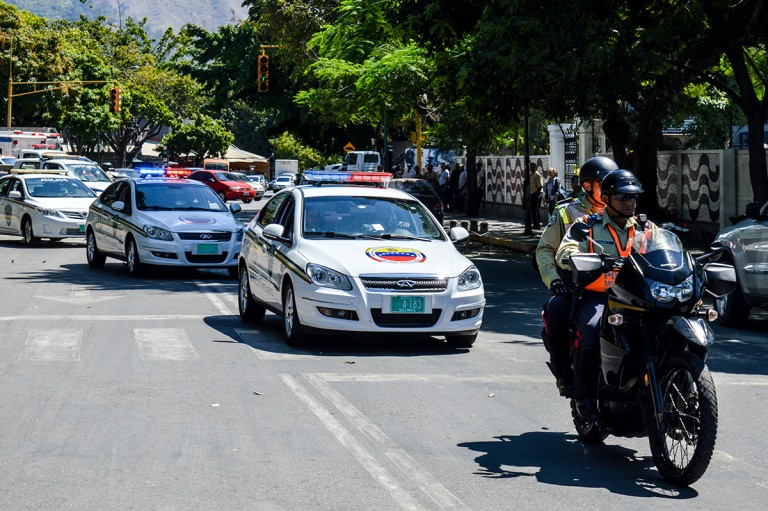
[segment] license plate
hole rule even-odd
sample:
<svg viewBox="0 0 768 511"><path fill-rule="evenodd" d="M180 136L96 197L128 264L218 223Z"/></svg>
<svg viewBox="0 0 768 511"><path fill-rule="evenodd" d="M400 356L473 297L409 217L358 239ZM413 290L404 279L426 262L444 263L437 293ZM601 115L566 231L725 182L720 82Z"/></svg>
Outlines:
<svg viewBox="0 0 768 511"><path fill-rule="evenodd" d="M197 244L195 247L194 253L198 255L214 255L218 254L218 244Z"/></svg>
<svg viewBox="0 0 768 511"><path fill-rule="evenodd" d="M390 303L392 313L412 313L414 314L425 313L425 297L421 296L392 296Z"/></svg>
<svg viewBox="0 0 768 511"><path fill-rule="evenodd" d="M85 224L79 224L78 227L80 233L84 233L85 231Z"/></svg>

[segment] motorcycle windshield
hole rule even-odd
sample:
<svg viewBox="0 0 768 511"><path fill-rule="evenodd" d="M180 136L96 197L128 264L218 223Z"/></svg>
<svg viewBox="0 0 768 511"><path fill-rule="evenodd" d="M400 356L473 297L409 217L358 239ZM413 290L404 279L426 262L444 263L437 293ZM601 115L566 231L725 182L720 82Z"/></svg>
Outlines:
<svg viewBox="0 0 768 511"><path fill-rule="evenodd" d="M646 277L665 283L675 284L685 279L691 274L684 248L678 237L672 232L662 229L648 229L639 232L635 235L633 247L633 254L637 263L641 266Z"/></svg>

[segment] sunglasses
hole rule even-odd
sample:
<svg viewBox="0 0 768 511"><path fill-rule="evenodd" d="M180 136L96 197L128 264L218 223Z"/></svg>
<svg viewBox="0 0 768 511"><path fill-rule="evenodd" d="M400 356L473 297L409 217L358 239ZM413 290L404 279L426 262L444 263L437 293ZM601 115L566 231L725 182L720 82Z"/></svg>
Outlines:
<svg viewBox="0 0 768 511"><path fill-rule="evenodd" d="M636 201L638 197L638 194L628 193L619 193L614 195L614 196L617 200L621 202L625 202Z"/></svg>

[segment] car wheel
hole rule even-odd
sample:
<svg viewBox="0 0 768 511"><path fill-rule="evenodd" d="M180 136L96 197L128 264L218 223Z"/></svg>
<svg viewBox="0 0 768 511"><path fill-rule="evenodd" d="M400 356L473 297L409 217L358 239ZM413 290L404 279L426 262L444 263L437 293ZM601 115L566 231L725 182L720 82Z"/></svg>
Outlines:
<svg viewBox="0 0 768 511"><path fill-rule="evenodd" d="M226 195L223 191L220 191L217 193L219 197L220 197L223 202L227 202Z"/></svg>
<svg viewBox="0 0 768 511"><path fill-rule="evenodd" d="M478 334L474 333L469 335L446 335L446 340L448 344L456 348L462 348L467 349L472 347L476 339Z"/></svg>
<svg viewBox="0 0 768 511"><path fill-rule="evenodd" d="M129 275L136 277L141 276L145 270L145 265L141 262L137 245L134 239L132 237L128 239L126 246L126 259Z"/></svg>
<svg viewBox="0 0 768 511"><path fill-rule="evenodd" d="M298 313L296 305L296 297L292 285L288 281L283 292L283 304L282 308L283 316L283 331L285 340L288 345L295 346L305 345L307 341Z"/></svg>
<svg viewBox="0 0 768 511"><path fill-rule="evenodd" d="M86 253L88 265L94 268L100 268L104 266L107 257L99 251L96 244L95 236L92 230L88 230L86 237Z"/></svg>
<svg viewBox="0 0 768 511"><path fill-rule="evenodd" d="M32 222L29 217L24 217L22 224L22 229L23 241L27 246L31 246L35 245L39 242L40 238L35 236L33 231Z"/></svg>
<svg viewBox="0 0 768 511"><path fill-rule="evenodd" d="M247 269L244 264L241 266L238 284L238 300L239 312L241 319L247 322L259 322L265 317L266 308L262 305L258 304L250 292L249 279Z"/></svg>

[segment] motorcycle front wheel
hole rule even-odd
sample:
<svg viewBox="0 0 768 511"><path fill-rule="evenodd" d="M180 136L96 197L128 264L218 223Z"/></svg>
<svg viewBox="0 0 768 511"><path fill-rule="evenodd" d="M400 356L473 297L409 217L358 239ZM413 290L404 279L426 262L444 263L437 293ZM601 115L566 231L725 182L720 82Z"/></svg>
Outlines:
<svg viewBox="0 0 768 511"><path fill-rule="evenodd" d="M661 428L652 417L649 422L649 439L653 460L663 479L678 486L689 486L698 480L707 469L713 453L717 435L718 415L716 391L709 369L701 359L689 352L682 352L671 357L665 362L660 372L660 386L664 412Z"/></svg>

